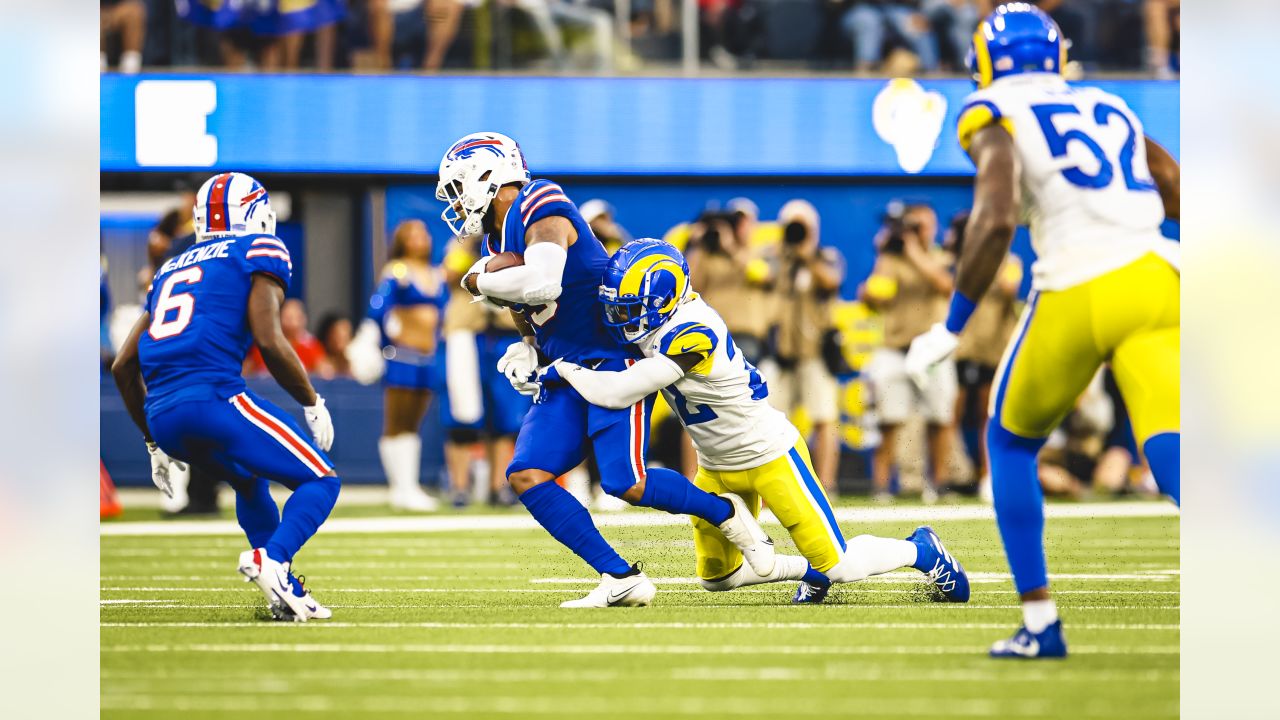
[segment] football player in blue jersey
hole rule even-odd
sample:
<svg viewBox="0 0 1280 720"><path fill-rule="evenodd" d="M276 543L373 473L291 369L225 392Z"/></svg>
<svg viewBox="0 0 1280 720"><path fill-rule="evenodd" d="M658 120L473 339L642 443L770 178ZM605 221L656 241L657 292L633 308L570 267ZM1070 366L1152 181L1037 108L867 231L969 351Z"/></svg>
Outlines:
<svg viewBox="0 0 1280 720"><path fill-rule="evenodd" d="M298 357L283 334L279 315L292 270L288 247L274 235L275 219L265 188L253 178L239 173L221 173L203 183L194 209L197 245L161 265L147 293L144 309L111 369L130 415L143 434L151 458L153 482L168 495L170 466L184 460L221 474L236 492L237 518L252 547L240 555L239 572L260 586L276 619L299 621L330 618L333 613L316 602L290 570L294 556L327 518L337 499L341 485L325 452L333 445L334 429L323 399L315 392ZM246 389L240 368L251 343L256 343L272 376L302 405L311 437L284 411ZM294 491L281 513L269 492L268 480L279 482Z"/></svg>
<svg viewBox="0 0 1280 720"><path fill-rule="evenodd" d="M633 350L619 346L605 329L598 289L609 255L557 183L532 179L521 149L513 139L490 131L465 136L450 147L440 165L437 199L447 204L442 216L457 236L485 235L485 254L462 279L462 286L475 297L510 306L526 342L512 344L498 365L516 388L539 399L523 421L507 476L510 484L530 513L550 534L585 560L603 579L585 598L564 603L561 607L596 607L648 605L657 590L637 565L629 564L603 539L585 508L553 480L581 463L589 443L597 462L603 490L630 503L699 518L718 528L738 548L755 571L766 576L774 570L775 556L771 543L740 497L729 493L718 496L701 490L674 470L645 467L652 396L621 410L593 406L569 385L542 388L536 380L540 349L549 358L565 358L587 367L618 371L636 360ZM499 253L520 253L522 264L508 258L503 267L487 268Z"/></svg>

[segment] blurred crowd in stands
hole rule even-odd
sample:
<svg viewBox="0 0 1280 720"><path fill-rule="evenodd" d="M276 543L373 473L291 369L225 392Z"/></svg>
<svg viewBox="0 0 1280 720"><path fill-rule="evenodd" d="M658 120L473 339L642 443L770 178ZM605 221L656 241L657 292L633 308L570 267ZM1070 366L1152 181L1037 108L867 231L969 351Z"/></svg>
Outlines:
<svg viewBox="0 0 1280 720"><path fill-rule="evenodd" d="M683 50L682 17L696 17L697 54L705 65L722 70L789 69L853 70L899 76L921 73L962 73L970 37L980 18L991 10L994 0L696 0L696 15L685 14L681 0L101 0L102 67L132 74L144 67L220 67L232 70L338 69L427 71L531 69L588 72L624 72L679 64ZM1095 70L1149 73L1161 78L1177 75L1180 0L1033 0L1057 21L1069 43L1073 71Z"/></svg>
<svg viewBox="0 0 1280 720"><path fill-rule="evenodd" d="M942 221L928 204L893 202L885 209L879 233L865 240L877 249L875 265L851 298L840 297L846 264L837 249L823 242L819 214L807 200L793 199L772 219L760 218L756 204L743 196L668 230L665 239L686 252L694 290L721 313L736 343L769 384L768 402L787 413L808 437L819 477L832 494L867 494L884 503L904 494L933 502L948 495L986 495L989 491L984 444L986 410L1003 352L1018 323L1025 268L1011 253L971 320L953 362L943 363L923 389L907 378L903 358L911 339L946 316L956 258L964 242L966 212ZM479 241L451 242L440 266L432 263L432 238L423 222L407 219L392 230L389 253L366 317L330 314L312 323L301 300L287 299L281 315L283 329L307 369L321 379L350 378L383 387L384 425L378 448L394 508L431 512L444 501L458 507L477 501L501 505L514 502L503 473L529 399L516 393L494 366L509 344L521 341L509 314L474 302L457 282L478 257ZM1074 497L1089 493L1145 492L1150 484L1113 379L1103 371L1051 439L1041 458L1045 493ZM191 246L190 203L185 200L153 229L148 242L149 262L137 273L142 291L159 263ZM649 460L694 475L697 458L675 415L659 400ZM443 446L448 483L426 493L420 478L424 417L438 412ZM595 199L580 204L584 217L611 253L631 238L606 201ZM585 504L614 509L620 502L591 488L591 461L566 479ZM245 377L267 375L255 348L245 360ZM192 497L215 497L192 479ZM111 353L104 330L104 358Z"/></svg>

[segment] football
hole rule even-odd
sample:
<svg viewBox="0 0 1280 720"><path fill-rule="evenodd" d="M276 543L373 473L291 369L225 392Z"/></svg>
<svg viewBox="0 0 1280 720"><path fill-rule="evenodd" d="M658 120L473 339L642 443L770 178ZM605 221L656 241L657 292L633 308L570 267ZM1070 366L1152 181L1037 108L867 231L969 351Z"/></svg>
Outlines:
<svg viewBox="0 0 1280 720"><path fill-rule="evenodd" d="M486 263L485 268L486 272L495 272L509 268L523 265L524 263L522 254L508 251L496 254Z"/></svg>

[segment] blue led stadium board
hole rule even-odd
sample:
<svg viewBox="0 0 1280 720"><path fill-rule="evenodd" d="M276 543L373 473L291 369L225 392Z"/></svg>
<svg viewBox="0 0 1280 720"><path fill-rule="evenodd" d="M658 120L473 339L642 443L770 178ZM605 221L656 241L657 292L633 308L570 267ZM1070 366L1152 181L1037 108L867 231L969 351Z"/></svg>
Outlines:
<svg viewBox="0 0 1280 720"><path fill-rule="evenodd" d="M954 138L955 117L972 84L963 80L909 81L771 78L734 79L477 77L312 75L105 75L101 79L101 168L105 171L152 171L230 168L253 172L318 173L433 174L450 142L469 132L487 129L507 133L521 142L533 171L545 175L886 176L910 173L934 177L969 175L973 169ZM1126 99L1146 125L1149 134L1179 155L1179 83L1152 81L1105 81L1093 83Z"/></svg>

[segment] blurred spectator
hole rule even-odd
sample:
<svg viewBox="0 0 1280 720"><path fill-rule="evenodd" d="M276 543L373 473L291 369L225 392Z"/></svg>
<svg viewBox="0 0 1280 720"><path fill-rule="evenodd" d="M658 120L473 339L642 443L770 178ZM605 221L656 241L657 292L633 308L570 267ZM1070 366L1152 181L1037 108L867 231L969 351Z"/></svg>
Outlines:
<svg viewBox="0 0 1280 720"><path fill-rule="evenodd" d="M776 287L782 301L778 305L775 351L779 370L775 377L767 377L770 387L769 399L775 407L788 414L802 405L805 409L814 429L813 457L816 472L828 491L835 492L839 451L837 381L827 361L827 347L834 339L832 308L844 276L844 261L836 249L821 245L819 217L815 208L807 201L796 199L786 203L779 212L778 223L783 226L783 241L779 253L779 268Z"/></svg>
<svg viewBox="0 0 1280 720"><path fill-rule="evenodd" d="M855 71L866 72L878 67L884 57L883 52L886 41L890 39L903 45L915 55L922 70L930 73L938 69L939 57L938 44L931 27L929 18L921 11L921 0L856 0L843 18L843 28L854 44Z"/></svg>
<svg viewBox="0 0 1280 720"><path fill-rule="evenodd" d="M1076 407L1050 436L1039 458L1039 476L1042 489L1046 495L1079 498L1091 483L1099 467L1099 461L1103 454L1106 439L1114 424L1114 405L1104 389L1103 376L1104 371L1100 370L1077 402Z"/></svg>
<svg viewBox="0 0 1280 720"><path fill-rule="evenodd" d="M193 222L193 216L197 188L181 180L177 185L178 199L176 206L165 213L148 235L147 242L148 263L138 270L138 285L144 292L151 282L157 269L164 261L185 251L195 244L195 232Z"/></svg>
<svg viewBox="0 0 1280 720"><path fill-rule="evenodd" d="M303 302L296 298L288 298L281 307L280 316L282 332L297 354L307 372L323 376L332 377L333 371L321 342L307 330L307 315ZM268 371L260 352L255 344L251 349L245 361L244 375L252 376L267 375Z"/></svg>
<svg viewBox="0 0 1280 720"><path fill-rule="evenodd" d="M756 222L754 204L744 199L737 199L737 210L725 213L706 212L691 229L689 243L685 253L690 267L692 286L722 317L736 344L750 362L757 364L763 359L770 329L772 269L760 250L752 245L751 236Z"/></svg>
<svg viewBox="0 0 1280 720"><path fill-rule="evenodd" d="M1180 30L1180 0L1145 0L1144 10L1147 41L1146 60L1147 69L1154 73L1159 79L1171 79L1177 77L1177 71L1180 66L1179 40Z"/></svg>
<svg viewBox="0 0 1280 720"><path fill-rule="evenodd" d="M741 59L751 60L757 53L757 46L763 36L763 19L755 0L698 0L699 12L699 50L701 58L709 61L719 69L730 70L738 68Z"/></svg>
<svg viewBox="0 0 1280 720"><path fill-rule="evenodd" d="M327 359L329 367L321 369L321 376L328 380L337 377L348 378L352 376L349 361L346 352L351 342L353 334L352 322L346 315L339 313L328 313L321 321L318 327L318 338Z"/></svg>
<svg viewBox="0 0 1280 720"><path fill-rule="evenodd" d="M981 19L992 11L992 0L924 0L921 4L922 11L929 20L933 31L939 41L940 57L944 66L954 72L963 72L965 68L965 59L975 30Z"/></svg>
<svg viewBox="0 0 1280 720"><path fill-rule="evenodd" d="M447 53L457 36L463 14L466 8L479 6L480 0L425 0L425 9L427 20L427 48L423 63L423 69L430 71L438 71L443 67Z"/></svg>
<svg viewBox="0 0 1280 720"><path fill-rule="evenodd" d="M612 205L603 200L593 199L581 204L580 212L596 237L604 246L607 252L611 255L617 251L621 246L632 239L631 235L614 220L615 211Z"/></svg>
<svg viewBox="0 0 1280 720"><path fill-rule="evenodd" d="M914 338L945 318L953 283L945 253L936 245L937 214L927 205L904 206L895 202L886 210L885 223L877 240L879 252L873 271L859 291L860 299L881 314L884 325L884 346L875 351L867 367L867 378L874 395L882 439L876 450L872 467L874 491L879 499L887 499L902 426L914 414L922 415L926 423L929 455L928 469L931 479L926 479L922 493L926 501L936 500L936 486L945 483L950 454L957 385L954 362L942 362L931 372L929 386L920 390L906 375L905 352Z"/></svg>
<svg viewBox="0 0 1280 720"><path fill-rule="evenodd" d="M213 5L187 0L177 4L179 16L196 25L220 32L220 48L224 66L231 69L242 69L251 61L260 69L270 71L300 68L304 40L309 35L313 36L314 68L328 70L333 68L336 25L345 15L346 9L342 0L265 0L253 3L226 2Z"/></svg>
<svg viewBox="0 0 1280 720"><path fill-rule="evenodd" d="M120 51L118 67L121 73L135 74L140 71L142 63L142 53L146 36L147 7L144 0L100 0L100 66L103 71L108 70L108 43L115 36L119 36Z"/></svg>
<svg viewBox="0 0 1280 720"><path fill-rule="evenodd" d="M109 320L111 308L111 298L108 281L108 265L106 255L100 250L100 305L99 340L101 369L103 373L108 372L115 355L115 350L110 338L109 327Z"/></svg>
<svg viewBox="0 0 1280 720"><path fill-rule="evenodd" d="M455 507L465 506L475 494L472 479L472 466L483 464L487 469L487 498L491 505L512 505L516 500L506 481L506 468L514 453L514 440L524 416L531 405L529 398L519 394L496 368L497 361L511 344L523 341L509 312L492 310L482 303L474 303L471 295L460 287L459 281L479 256L479 238L471 238L452 246L445 259L446 280L449 290L449 299L444 316L445 393L441 396L441 419L446 430L445 455Z"/></svg>
<svg viewBox="0 0 1280 720"><path fill-rule="evenodd" d="M955 417L964 435L971 440L966 444L973 448L973 463L976 475L983 487L989 484L985 437L990 391L997 367L1017 324L1017 298L1023 276L1022 261L1015 255L1009 254L985 296L979 302L960 340L955 356L959 386L955 408ZM944 248L952 258L960 257L963 246L965 229L970 213L966 210L957 214L952 220L944 241Z"/></svg>

